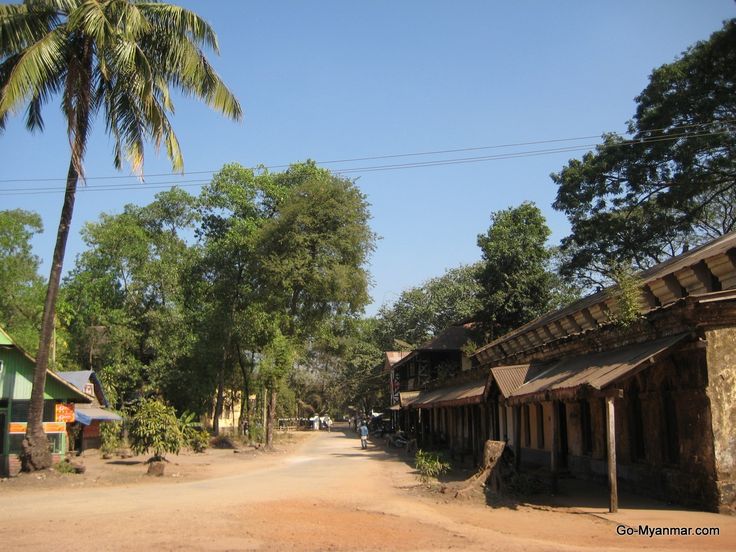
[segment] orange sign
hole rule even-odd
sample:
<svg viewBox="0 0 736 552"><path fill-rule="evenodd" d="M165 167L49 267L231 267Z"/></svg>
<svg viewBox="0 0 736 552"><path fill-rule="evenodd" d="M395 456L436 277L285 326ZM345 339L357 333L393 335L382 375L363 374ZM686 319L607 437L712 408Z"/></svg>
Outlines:
<svg viewBox="0 0 736 552"><path fill-rule="evenodd" d="M66 430L66 423L62 422L43 422L43 429L45 433L64 433Z"/></svg>
<svg viewBox="0 0 736 552"><path fill-rule="evenodd" d="M55 404L55 422L73 423L75 420L75 408L73 403L68 404L60 403Z"/></svg>
<svg viewBox="0 0 736 552"><path fill-rule="evenodd" d="M9 425L9 430L8 430L10 434L24 434L26 431L26 422L11 422Z"/></svg>
<svg viewBox="0 0 736 552"><path fill-rule="evenodd" d="M43 422L43 429L45 433L64 433L66 430L66 424L63 422ZM8 432L11 434L23 434L26 432L27 422L10 422Z"/></svg>

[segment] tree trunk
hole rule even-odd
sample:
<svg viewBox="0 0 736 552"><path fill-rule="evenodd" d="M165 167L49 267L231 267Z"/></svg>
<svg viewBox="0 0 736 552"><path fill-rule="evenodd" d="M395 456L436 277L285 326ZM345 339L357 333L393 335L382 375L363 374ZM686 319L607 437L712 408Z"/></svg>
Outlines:
<svg viewBox="0 0 736 552"><path fill-rule="evenodd" d="M33 380L25 438L22 442L21 463L23 472L45 469L51 466L52 460L49 444L43 429L44 390L50 352L54 329L55 310L67 240L72 220L78 177L73 161L70 161L68 172L63 206L59 223L44 307L39 344Z"/></svg>
<svg viewBox="0 0 736 552"><path fill-rule="evenodd" d="M268 398L267 399L267 413L266 436L266 448L270 449L273 445L273 436L276 413L277 392L275 388L267 389Z"/></svg>
<svg viewBox="0 0 736 552"><path fill-rule="evenodd" d="M240 410L240 414L238 422L238 434L242 436L245 434L245 430L250 428L250 414L249 407L250 403L249 399L250 389L250 374L253 368L254 357L254 353L251 353L252 362L248 368L243 360L243 356L239 344L237 346L238 359L243 381L243 388L241 393Z"/></svg>
<svg viewBox="0 0 736 552"><path fill-rule="evenodd" d="M220 417L222 416L224 399L224 368L225 360L223 360L223 366L218 374L217 392L213 416L213 434L218 437L219 433Z"/></svg>

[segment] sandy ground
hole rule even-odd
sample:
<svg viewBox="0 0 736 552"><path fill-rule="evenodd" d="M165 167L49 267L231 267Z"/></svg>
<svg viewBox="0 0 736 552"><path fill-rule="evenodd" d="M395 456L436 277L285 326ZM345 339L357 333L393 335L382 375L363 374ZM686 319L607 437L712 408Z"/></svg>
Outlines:
<svg viewBox="0 0 736 552"><path fill-rule="evenodd" d="M593 509L557 508L519 504L491 508L480 498L461 502L420 487L412 468L396 454L374 444L363 452L352 432L334 431L330 433L298 434L280 445L280 452L265 453L254 451L210 450L201 455L187 454L172 457L163 478L146 477L142 458L107 461L86 457L87 472L83 475L39 474L25 475L0 483L0 550L204 550L573 550L645 548L649 550L736 550L736 518L711 514L647 509L622 511L618 520ZM648 523L657 527L718 527L721 535L704 537L658 536L619 536L616 529L623 518L628 524Z"/></svg>

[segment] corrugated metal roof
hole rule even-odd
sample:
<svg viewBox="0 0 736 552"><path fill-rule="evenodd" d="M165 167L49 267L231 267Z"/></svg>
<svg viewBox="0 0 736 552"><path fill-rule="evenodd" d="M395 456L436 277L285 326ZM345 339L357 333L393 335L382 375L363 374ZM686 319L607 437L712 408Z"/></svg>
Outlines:
<svg viewBox="0 0 736 552"><path fill-rule="evenodd" d="M384 354L383 372L389 372L393 366L406 357L411 354L411 351L385 351Z"/></svg>
<svg viewBox="0 0 736 552"><path fill-rule="evenodd" d="M90 377L93 372L92 370L83 370L81 371L59 372L58 373L59 376L79 389L84 392L85 384L90 383Z"/></svg>
<svg viewBox="0 0 736 552"><path fill-rule="evenodd" d="M494 381L496 382L503 397L508 398L512 393L526 382L532 379L541 373L549 365L537 364L520 364L522 365L502 366L491 368L491 373Z"/></svg>
<svg viewBox="0 0 736 552"><path fill-rule="evenodd" d="M572 357L561 360L512 392L509 398L514 402L527 402L544 398L548 399L586 387L599 390L611 385L630 375L644 362L667 350L689 335L679 334L674 336L620 348L615 350Z"/></svg>
<svg viewBox="0 0 736 552"><path fill-rule="evenodd" d="M390 366L394 364L406 356L410 354L410 351L386 351L385 354Z"/></svg>
<svg viewBox="0 0 736 552"><path fill-rule="evenodd" d="M461 325L456 325L448 327L434 338L418 347L417 350L444 351L461 350L468 340L472 338L475 326L474 322Z"/></svg>
<svg viewBox="0 0 736 552"><path fill-rule="evenodd" d="M705 259L711 258L736 248L736 230L679 255L671 258L648 269L640 272L636 275L642 282L642 284L646 284L674 273L686 267L693 266ZM561 309L547 313L507 333L477 349L473 354L473 357L487 350L521 335L583 310L604 301L610 297L616 286L612 286L580 299Z"/></svg>
<svg viewBox="0 0 736 552"><path fill-rule="evenodd" d="M421 408L447 406L455 406L463 404L470 404L482 402L486 385L486 377L480 380L476 380L460 385L421 392L419 396L412 404L412 408Z"/></svg>
<svg viewBox="0 0 736 552"><path fill-rule="evenodd" d="M115 413L96 406L80 405L75 408L75 420L85 425L90 425L94 421L113 421L122 422L122 417Z"/></svg>
<svg viewBox="0 0 736 552"><path fill-rule="evenodd" d="M424 343L395 363L394 368L403 365L423 351L461 351L465 344L475 336L476 325L473 321L465 324L450 326L444 330L432 339Z"/></svg>
<svg viewBox="0 0 736 552"><path fill-rule="evenodd" d="M406 391L399 393L400 399L399 403L401 407L405 407L410 405L416 400L420 393L420 391Z"/></svg>

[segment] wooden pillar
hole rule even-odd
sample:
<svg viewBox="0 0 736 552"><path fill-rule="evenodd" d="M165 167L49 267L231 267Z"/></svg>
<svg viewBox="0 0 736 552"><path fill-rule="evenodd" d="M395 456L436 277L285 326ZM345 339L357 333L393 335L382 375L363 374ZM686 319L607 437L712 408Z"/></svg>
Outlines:
<svg viewBox="0 0 736 552"><path fill-rule="evenodd" d="M558 491L559 459L560 441L559 414L559 410L557 401L552 401L551 428L552 434L550 456L550 470L552 474L552 484L554 493Z"/></svg>
<svg viewBox="0 0 736 552"><path fill-rule="evenodd" d="M501 425L500 430L500 436L501 440L508 442L508 423L507 408L505 404L499 405L500 411L500 421Z"/></svg>
<svg viewBox="0 0 736 552"><path fill-rule="evenodd" d="M514 452L514 463L517 473L520 469L521 461L521 406L515 405L513 408L513 430Z"/></svg>
<svg viewBox="0 0 736 552"><path fill-rule="evenodd" d="M472 450L473 461L474 465L477 461L477 422L475 414L475 406L471 405L472 406L468 406L470 429L471 450Z"/></svg>
<svg viewBox="0 0 736 552"><path fill-rule="evenodd" d="M609 502L609 512L613 513L618 511L617 473L616 458L615 418L615 409L614 405L615 398L610 396L606 398L606 426L608 457Z"/></svg>

